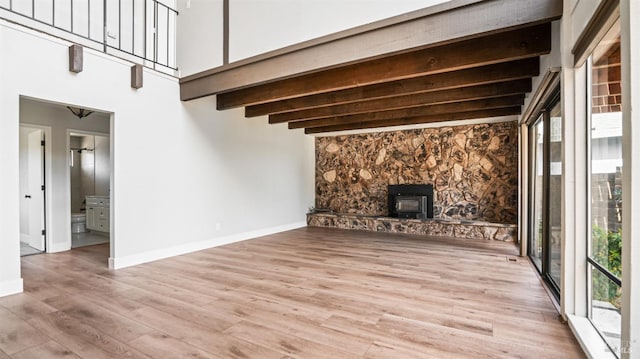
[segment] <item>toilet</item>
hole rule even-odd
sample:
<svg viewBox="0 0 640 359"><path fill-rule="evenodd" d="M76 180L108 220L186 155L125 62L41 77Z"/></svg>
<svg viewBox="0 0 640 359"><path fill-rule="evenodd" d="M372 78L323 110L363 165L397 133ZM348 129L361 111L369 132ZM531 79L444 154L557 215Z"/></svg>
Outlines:
<svg viewBox="0 0 640 359"><path fill-rule="evenodd" d="M71 227L72 233L82 233L86 232L86 214L84 213L72 213L71 216Z"/></svg>

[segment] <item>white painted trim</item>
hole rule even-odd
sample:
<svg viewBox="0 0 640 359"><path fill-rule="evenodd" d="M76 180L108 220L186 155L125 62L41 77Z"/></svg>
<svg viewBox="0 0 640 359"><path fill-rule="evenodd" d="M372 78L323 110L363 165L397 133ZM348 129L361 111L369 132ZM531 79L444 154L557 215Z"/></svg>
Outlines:
<svg viewBox="0 0 640 359"><path fill-rule="evenodd" d="M583 350L588 358L601 359L616 359L616 356L611 351L602 338L587 318L575 316L576 315L567 315L568 322L571 329Z"/></svg>
<svg viewBox="0 0 640 359"><path fill-rule="evenodd" d="M529 176L529 127L524 124L518 125L519 149L519 177L520 181L518 190L520 199L519 203L518 234L520 252L520 256L525 257L527 256L529 225L528 221L529 217Z"/></svg>
<svg viewBox="0 0 640 359"><path fill-rule="evenodd" d="M116 206L116 187L115 185L116 181L115 158L115 141L114 137L116 132L115 129L115 113L111 112L109 122L109 131L110 137L109 146L110 155L109 159L110 161L109 165L110 181L109 187L110 193L110 207L109 220L110 226L109 230L110 236L110 249L109 258L115 257L116 237L116 220L115 216ZM108 260L109 267L111 267L111 261Z"/></svg>
<svg viewBox="0 0 640 359"><path fill-rule="evenodd" d="M640 29L640 6L637 1L620 1L622 84L622 110L623 114L622 125L623 129L622 154L624 164L622 176L622 186L624 194L622 224L622 292L621 355L622 359L640 358L640 245L638 238L640 231L640 192L639 188L640 180L640 127L637 122L640 118L640 72L637 67L640 62L640 51L636 45L639 38L638 33Z"/></svg>
<svg viewBox="0 0 640 359"><path fill-rule="evenodd" d="M70 240L62 243L52 243L47 249L47 253L54 253L67 251L71 249L71 244Z"/></svg>
<svg viewBox="0 0 640 359"><path fill-rule="evenodd" d="M27 234L21 233L20 234L20 241L24 243L29 243L29 236Z"/></svg>
<svg viewBox="0 0 640 359"><path fill-rule="evenodd" d="M272 227L220 237L210 239L186 244L122 257L117 258L109 257L109 268L114 270L162 259L202 250L219 246L268 235L304 227L308 224L303 221Z"/></svg>
<svg viewBox="0 0 640 359"><path fill-rule="evenodd" d="M20 278L18 279L2 282L0 282L0 297L6 296L23 292L23 280L24 279Z"/></svg>
<svg viewBox="0 0 640 359"><path fill-rule="evenodd" d="M580 200L586 202L586 188L581 187L581 178L586 178L586 172L580 172L586 164L586 157L580 146L587 142L578 128L585 128L585 118L581 109L586 109L586 90L584 81L576 81L576 76L580 77L581 72L573 67L573 55L570 50L572 45L571 36L571 18L567 17L561 20L560 38L560 49L562 69L560 81L561 89L561 100L563 123L562 133L561 222L561 258L560 303L562 316L567 320L567 314L586 314L585 308L587 300L586 295L586 268L584 273L580 272L581 268L578 262L584 262L586 257L579 257L580 253L579 248L586 247L586 237L580 237L583 233L576 229L576 224L586 225L586 218L585 207L581 207ZM563 6L565 13L572 13L576 6L577 1L570 5L565 1ZM575 180L577 175L579 184Z"/></svg>
<svg viewBox="0 0 640 359"><path fill-rule="evenodd" d="M574 69L573 88L566 86L567 95L565 99L569 98L573 99L573 107L566 107L569 112L564 113L565 118L574 120L566 121L567 125L565 132L565 155L563 160L565 164L564 179L567 191L563 194L566 202L565 210L566 219L564 239L566 256L562 259L566 266L565 278L566 282L565 288L567 297L565 303L565 313L584 317L588 316L588 303L590 299L587 294L589 280L587 262L587 241L590 235L590 218L587 214L589 206L588 194L590 177L587 156L589 149L587 145L587 140L590 129L586 122L589 117L587 101L591 96L587 93L590 87L587 83L588 68L584 64L582 67Z"/></svg>

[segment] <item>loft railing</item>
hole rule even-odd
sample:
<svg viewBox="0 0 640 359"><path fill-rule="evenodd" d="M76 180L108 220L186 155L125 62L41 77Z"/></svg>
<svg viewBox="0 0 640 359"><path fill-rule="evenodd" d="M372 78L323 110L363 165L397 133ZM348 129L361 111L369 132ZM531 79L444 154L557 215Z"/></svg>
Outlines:
<svg viewBox="0 0 640 359"><path fill-rule="evenodd" d="M170 7L157 0L0 0L0 18L22 24L110 54L125 58L161 70L177 70L176 57L176 27L178 12Z"/></svg>

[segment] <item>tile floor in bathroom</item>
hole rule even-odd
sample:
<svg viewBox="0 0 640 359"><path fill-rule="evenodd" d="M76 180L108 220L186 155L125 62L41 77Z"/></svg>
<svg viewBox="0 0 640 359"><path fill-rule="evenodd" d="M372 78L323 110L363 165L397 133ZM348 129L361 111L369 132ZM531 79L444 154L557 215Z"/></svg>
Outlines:
<svg viewBox="0 0 640 359"><path fill-rule="evenodd" d="M20 244L20 256L25 256L29 255L38 254L42 253L42 252L35 248L30 246L26 243L21 241Z"/></svg>
<svg viewBox="0 0 640 359"><path fill-rule="evenodd" d="M88 231L84 233L72 233L72 243L71 247L74 248L99 244L108 243L110 240L109 233L98 232L96 231L92 232ZM30 246L26 243L20 241L20 255L23 256L38 254L43 253L37 249Z"/></svg>
<svg viewBox="0 0 640 359"><path fill-rule="evenodd" d="M84 233L72 233L72 243L71 247L74 248L85 246L107 243L110 241L109 233L100 232L96 231L88 231Z"/></svg>

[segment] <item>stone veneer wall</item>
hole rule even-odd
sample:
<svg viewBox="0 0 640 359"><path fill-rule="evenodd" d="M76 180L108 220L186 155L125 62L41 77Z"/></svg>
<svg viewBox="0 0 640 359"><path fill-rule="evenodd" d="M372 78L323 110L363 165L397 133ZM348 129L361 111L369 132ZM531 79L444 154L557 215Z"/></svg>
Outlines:
<svg viewBox="0 0 640 359"><path fill-rule="evenodd" d="M517 122L504 122L498 123L361 134L332 137L317 137L316 142L316 208L329 209L335 212L383 216L387 215L387 184L409 184L432 183L434 187L434 217L444 219L461 219L513 224L517 223Z"/></svg>

